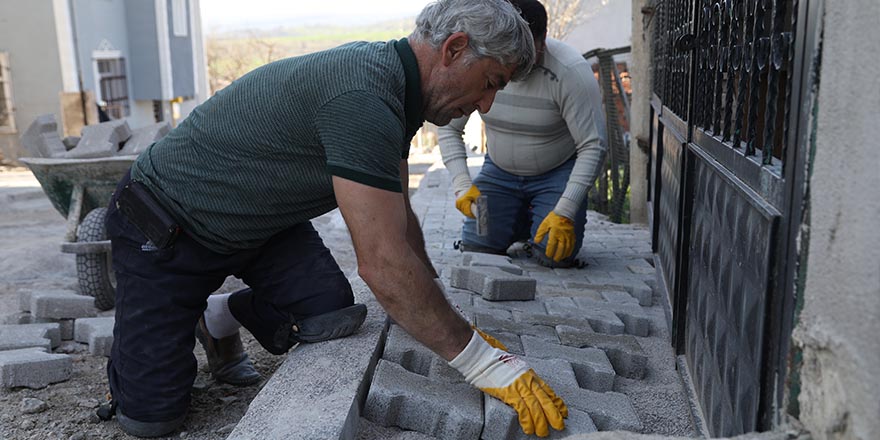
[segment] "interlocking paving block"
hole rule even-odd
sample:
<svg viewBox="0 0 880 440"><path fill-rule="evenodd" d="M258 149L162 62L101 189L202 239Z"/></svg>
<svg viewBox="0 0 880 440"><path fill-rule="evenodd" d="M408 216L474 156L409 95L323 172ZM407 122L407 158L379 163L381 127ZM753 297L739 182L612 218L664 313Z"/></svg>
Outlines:
<svg viewBox="0 0 880 440"><path fill-rule="evenodd" d="M540 338L547 341L558 342L555 329L547 326L526 324L509 319L498 319L493 316L482 313L475 313L475 325L482 330L491 334L494 331L499 331L512 333L520 335L528 335Z"/></svg>
<svg viewBox="0 0 880 440"><path fill-rule="evenodd" d="M639 305L648 307L653 305L653 292L651 288L646 286L635 286L631 287L628 287L629 293L639 301ZM653 274L653 267L651 270Z"/></svg>
<svg viewBox="0 0 880 440"><path fill-rule="evenodd" d="M540 298L533 301L488 301L480 297L476 296L473 299L474 306L483 309L496 309L512 311L518 311L542 314L547 312Z"/></svg>
<svg viewBox="0 0 880 440"><path fill-rule="evenodd" d="M77 145L81 138L82 137L76 136L67 136L62 139L62 142L65 147L68 151L72 149Z"/></svg>
<svg viewBox="0 0 880 440"><path fill-rule="evenodd" d="M21 144L32 156L41 158L62 157L67 151L58 133L58 129L54 114L45 114L37 117L30 125L23 134L21 138Z"/></svg>
<svg viewBox="0 0 880 440"><path fill-rule="evenodd" d="M535 371L538 376L554 390L558 390L573 387L577 388L579 385L571 363L567 361L559 359L544 359L525 356L521 358Z"/></svg>
<svg viewBox="0 0 880 440"><path fill-rule="evenodd" d="M52 349L58 347L61 342L60 326L56 323L30 323L32 324L12 325L4 325L0 326L0 350L8 350L33 347L40 347L48 349Z"/></svg>
<svg viewBox="0 0 880 440"><path fill-rule="evenodd" d="M623 304L597 301L587 298L576 297L571 298L580 310L586 313L592 313L612 311L625 326L625 333L645 337L650 335L651 321L642 307L634 304ZM612 334L618 333L604 332L594 327L597 332Z"/></svg>
<svg viewBox="0 0 880 440"><path fill-rule="evenodd" d="M51 324L56 324L59 326L60 334L60 339L63 341L69 340L73 340L74 336L74 319L62 319L40 318L35 318L31 318L32 323Z"/></svg>
<svg viewBox="0 0 880 440"><path fill-rule="evenodd" d="M446 291L447 298L451 301L461 306L472 306L474 298L480 298L473 293L465 290L448 287L447 286Z"/></svg>
<svg viewBox="0 0 880 440"><path fill-rule="evenodd" d="M388 333L382 358L400 365L410 372L440 380L452 382L463 382L464 378L458 371L449 366L447 362L417 341L400 327L396 325L392 325Z"/></svg>
<svg viewBox="0 0 880 440"><path fill-rule="evenodd" d="M588 320L592 329L597 332L608 334L621 334L625 332L626 327L624 322L612 311L596 307L580 308L575 304L570 297L554 297L545 299L545 306L551 315L580 317ZM595 302L598 304L607 304L603 302Z"/></svg>
<svg viewBox="0 0 880 440"><path fill-rule="evenodd" d="M358 434L356 440L439 440L435 437L430 436L414 431L402 430L396 427L384 427L374 423L364 418L360 418L358 426Z"/></svg>
<svg viewBox="0 0 880 440"><path fill-rule="evenodd" d="M635 337L628 335L605 335L565 325L556 326L558 336L562 344L579 348L588 347L598 348L605 351L615 370L616 374L629 378L636 379L644 379L647 357Z"/></svg>
<svg viewBox="0 0 880 440"><path fill-rule="evenodd" d="M43 388L50 384L68 380L72 370L72 360L68 355L47 353L43 348L29 348L0 352L0 385L6 388L19 387L26 387L36 389Z"/></svg>
<svg viewBox="0 0 880 440"><path fill-rule="evenodd" d="M123 148L119 151L118 155L138 155L155 142L159 140L169 133L171 129L170 123L166 122L160 122L135 129L131 131L131 137L125 143Z"/></svg>
<svg viewBox="0 0 880 440"><path fill-rule="evenodd" d="M19 310L22 312L26 312L30 313L31 309L31 298L32 290L21 290L18 292L19 306ZM65 291L69 293L74 293L71 291Z"/></svg>
<svg viewBox="0 0 880 440"><path fill-rule="evenodd" d="M116 155L121 144L131 137L131 130L126 120L115 120L97 124L85 126L82 131L82 136L79 142L75 148L66 153L66 157L79 159L92 158L107 157Z"/></svg>
<svg viewBox="0 0 880 440"><path fill-rule="evenodd" d="M524 355L524 351L522 345L519 335L513 333L501 331L491 331L487 333L494 337L502 343L504 344L508 352L519 355Z"/></svg>
<svg viewBox="0 0 880 440"><path fill-rule="evenodd" d="M366 402L364 417L383 426L396 426L444 439L478 439L483 428L482 409L482 393L477 389L465 383L451 383L433 380L408 371L401 366L381 359L377 366Z"/></svg>
<svg viewBox="0 0 880 440"><path fill-rule="evenodd" d="M569 408L583 411L589 414L600 431L609 431L622 430L634 432L643 432L643 426L635 410L629 397L623 394L615 392L597 392L585 389L571 388L560 391L560 396Z"/></svg>
<svg viewBox="0 0 880 440"><path fill-rule="evenodd" d="M94 305L94 298L88 296L78 295L71 291L55 290L53 291L36 291L31 293L30 301L31 299L30 307L32 315L36 318L43 319L72 319L96 316L97 311Z"/></svg>
<svg viewBox="0 0 880 440"><path fill-rule="evenodd" d="M490 315L500 320L512 319L512 313L508 310L492 308L484 308L472 306L459 306L459 308L464 314L466 320L471 323L475 322L476 314L483 314Z"/></svg>
<svg viewBox="0 0 880 440"><path fill-rule="evenodd" d="M451 286L480 293L484 299L491 301L532 300L535 296L536 281L532 278L525 277L511 274L494 267L484 267L476 266L464 267L458 266L452 268L451 281Z"/></svg>
<svg viewBox="0 0 880 440"><path fill-rule="evenodd" d="M71 319L62 319L57 321L60 326L61 340L73 340L75 331L75 320Z"/></svg>
<svg viewBox="0 0 880 440"><path fill-rule="evenodd" d="M639 304L638 300L625 291L611 290L605 290L600 292L603 299L609 302L616 303L627 304Z"/></svg>
<svg viewBox="0 0 880 440"><path fill-rule="evenodd" d="M93 355L99 355L109 357L114 337L113 338L114 317L100 317L98 318L84 318L75 320L75 331L74 340L78 342L89 344L89 352Z"/></svg>
<svg viewBox="0 0 880 440"><path fill-rule="evenodd" d="M587 319L571 316L548 315L519 312L515 311L513 314L513 319L519 322L535 325L541 325L553 327L560 325L566 325L586 330L592 330L589 321Z"/></svg>
<svg viewBox="0 0 880 440"><path fill-rule="evenodd" d="M496 398L486 396L484 405L485 411L485 421L482 436L483 440L526 440L536 439L535 434L527 435L523 433L516 411ZM588 413L570 407L568 417L564 420L565 426L564 430L558 431L550 427L550 434L544 439L562 439L577 434L596 432L597 429Z"/></svg>
<svg viewBox="0 0 880 440"><path fill-rule="evenodd" d="M358 331L351 336L315 344L302 344L292 351L249 405L247 411L227 439L232 440L258 439L279 440L342 438L349 439L355 436L361 413L360 402L364 402L373 367L380 354L378 346L384 335L387 317L364 282L358 277L351 280L356 303L367 304L367 318Z"/></svg>
<svg viewBox="0 0 880 440"><path fill-rule="evenodd" d="M605 352L595 348L577 348L551 343L542 339L526 335L521 337L526 356L545 359L560 359L570 362L581 387L600 392L609 391L613 388L615 377L615 372Z"/></svg>
<svg viewBox="0 0 880 440"><path fill-rule="evenodd" d="M546 271L528 270L527 276L533 278L538 281L543 285L556 286L562 286L564 278L560 276L554 271ZM579 277L583 275L580 273Z"/></svg>
<svg viewBox="0 0 880 440"><path fill-rule="evenodd" d="M9 325L28 324L33 322L33 316L28 312L15 312L3 316L2 320L0 320L0 324L5 325Z"/></svg>
<svg viewBox="0 0 880 440"><path fill-rule="evenodd" d="M523 275L523 269L512 263L509 257L500 255L487 254L483 253L464 252L462 255L462 266L482 266L495 267L509 273L516 275Z"/></svg>

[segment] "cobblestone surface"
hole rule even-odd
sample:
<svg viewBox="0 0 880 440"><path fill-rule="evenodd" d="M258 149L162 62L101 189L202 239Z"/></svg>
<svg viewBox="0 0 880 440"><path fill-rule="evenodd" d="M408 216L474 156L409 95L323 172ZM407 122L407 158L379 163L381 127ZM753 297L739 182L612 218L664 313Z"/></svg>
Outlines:
<svg viewBox="0 0 880 440"><path fill-rule="evenodd" d="M521 355L567 403L571 411L565 435L618 430L668 435L694 435L687 399L678 376L664 316L664 300L654 294L649 231L644 226L614 225L591 211L580 258L588 265L580 269L548 269L529 259L461 254L452 244L460 238L462 215L455 210L446 169L436 164L425 177L411 204L422 222L428 252L446 286L448 294L474 323L506 344L511 352ZM392 328L386 341L384 363L398 363L400 371L419 377L405 384L418 389L396 390L397 406L415 405L436 387L455 393L456 371L449 372L445 363L398 328ZM536 280L535 298L529 301L488 301L478 294L451 287L464 285L459 265L473 270L477 266L503 267L510 272L522 271L522 276ZM512 409L482 394L483 426L481 437L464 436L463 430L458 438L518 438L522 435ZM388 438L404 438L408 435L438 436L436 430L418 428L436 422L436 411L415 411L406 417L414 418L425 412L423 421L407 420L405 427L393 421L388 409L373 407L369 432L382 428Z"/></svg>

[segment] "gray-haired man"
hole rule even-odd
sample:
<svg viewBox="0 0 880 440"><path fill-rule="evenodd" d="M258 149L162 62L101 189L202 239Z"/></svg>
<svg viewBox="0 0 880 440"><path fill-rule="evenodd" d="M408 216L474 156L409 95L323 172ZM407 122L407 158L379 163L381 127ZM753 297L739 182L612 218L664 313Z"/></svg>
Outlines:
<svg viewBox="0 0 880 440"><path fill-rule="evenodd" d="M350 229L360 273L388 314L415 338L447 360L474 385L516 408L525 433L548 434L548 424L562 430L568 409L522 360L491 346L454 311L433 279L437 276L426 253L420 226L410 207L406 191L408 145L424 119L442 125L475 109L488 112L496 92L510 80L522 77L534 61L535 52L528 26L505 0L440 0L423 9L411 38L382 43L353 43L320 53L278 61L247 74L200 106L175 130L140 156L119 186L108 211L107 223L118 281L115 338L107 373L121 428L137 436L164 436L184 421L196 368L192 350L197 322L208 353L244 325L268 351L281 355L297 342L315 342L353 333L363 320L363 308L353 304L351 288L308 220L338 207ZM245 383L257 376L248 358L235 353L231 356L214 356L213 374L226 381ZM250 288L229 295L208 297L230 274L240 277Z"/></svg>

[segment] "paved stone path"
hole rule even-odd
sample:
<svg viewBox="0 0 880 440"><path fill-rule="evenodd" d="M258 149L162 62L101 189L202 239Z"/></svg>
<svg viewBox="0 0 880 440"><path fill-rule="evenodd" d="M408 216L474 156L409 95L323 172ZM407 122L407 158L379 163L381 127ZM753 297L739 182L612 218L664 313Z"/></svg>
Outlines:
<svg viewBox="0 0 880 440"><path fill-rule="evenodd" d="M652 290L654 273L649 232L645 226L616 225L591 212L580 258L588 264L582 269L547 269L528 259L499 259L459 253L452 245L459 237L463 216L455 209L447 172L439 162L428 171L412 201L414 209L422 222L428 251L451 297L477 326L499 338L514 353L521 355L557 392L571 408L566 431L554 434L551 438L597 431L623 430L666 435L695 435L684 388L675 367L676 359L668 342L669 334L664 311L665 299ZM469 438L523 438L513 410L463 384L461 375L394 325L388 332L384 353L377 366L361 422L360 439ZM484 274L470 278L492 278L492 272L475 266L496 266L508 272L494 272L500 280L521 268L522 276L536 280L534 301L490 301L474 291L452 288L454 273L471 270ZM471 159L470 165L479 166L479 160Z"/></svg>

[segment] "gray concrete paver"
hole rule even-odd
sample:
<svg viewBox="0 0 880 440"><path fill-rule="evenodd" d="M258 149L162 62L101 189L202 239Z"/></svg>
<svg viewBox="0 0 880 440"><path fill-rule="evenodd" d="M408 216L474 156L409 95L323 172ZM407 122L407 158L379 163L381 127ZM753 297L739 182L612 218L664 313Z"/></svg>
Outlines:
<svg viewBox="0 0 880 440"><path fill-rule="evenodd" d="M382 426L394 426L445 439L478 439L483 429L482 404L482 396L480 391L465 383L451 383L436 381L412 372L392 362L379 360L367 400L364 417Z"/></svg>
<svg viewBox="0 0 880 440"><path fill-rule="evenodd" d="M46 352L44 348L26 348L0 352L0 386L5 388L20 387L26 387L36 389L44 388L50 384L68 380L72 371L72 358L64 354L54 354Z"/></svg>

